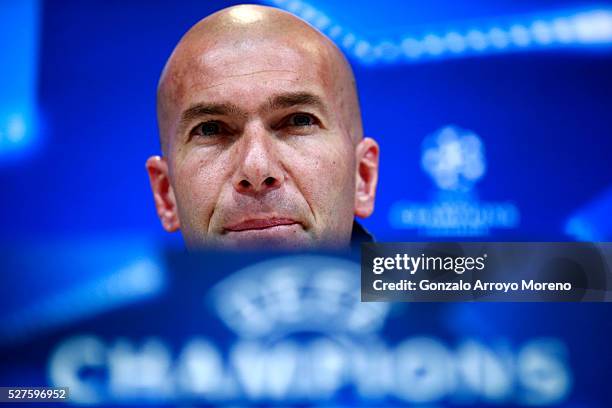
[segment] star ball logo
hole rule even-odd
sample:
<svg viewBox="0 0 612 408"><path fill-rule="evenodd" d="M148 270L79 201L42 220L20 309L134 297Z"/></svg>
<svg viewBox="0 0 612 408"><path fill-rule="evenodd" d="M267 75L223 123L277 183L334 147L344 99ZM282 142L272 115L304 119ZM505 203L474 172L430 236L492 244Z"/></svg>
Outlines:
<svg viewBox="0 0 612 408"><path fill-rule="evenodd" d="M407 201L396 202L391 208L390 217L391 225L397 229L416 229L420 234L428 236L488 236L492 228L510 229L518 226L520 217L519 209L511 202L481 202L477 197L475 186L486 174L487 168L484 144L479 136L474 132L451 125L443 128L426 137L422 145L421 167L431 178L437 188L432 201L423 203Z"/></svg>
<svg viewBox="0 0 612 408"><path fill-rule="evenodd" d="M424 140L421 166L432 178L440 190L467 192L471 190L476 182L484 176L486 169L486 163L484 153L484 147L480 139L474 133L450 126L442 129Z"/></svg>

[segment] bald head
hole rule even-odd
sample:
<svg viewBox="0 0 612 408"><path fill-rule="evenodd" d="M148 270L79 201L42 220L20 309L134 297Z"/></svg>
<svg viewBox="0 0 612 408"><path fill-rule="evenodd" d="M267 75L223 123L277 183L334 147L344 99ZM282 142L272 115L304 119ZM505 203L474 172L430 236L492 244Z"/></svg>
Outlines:
<svg viewBox="0 0 612 408"><path fill-rule="evenodd" d="M256 5L241 5L224 9L201 20L184 35L168 60L160 78L157 95L157 111L162 150L166 156L179 127L177 117L190 93L203 84L207 87L215 87L223 84L214 82L220 78L215 71L225 70L229 76L252 75L248 70L241 71L228 65L227 54L233 54L237 60L247 58L251 55L261 55L258 50L278 50L277 55L268 55L267 61L260 61L262 70L275 71L281 76L290 73L279 63L298 54L308 63L307 70L314 76L318 76L323 89L336 109L354 144L363 137L360 111L354 77L349 63L333 42L307 23L291 14L276 8ZM298 71L292 80L298 81L303 79Z"/></svg>
<svg viewBox="0 0 612 408"><path fill-rule="evenodd" d="M159 127L164 157L150 156L147 166L159 216L165 229L171 231L181 230L188 247L219 246L241 248L245 246L282 247L344 246L349 244L355 215L366 218L373 210L378 164L378 146L374 140L363 136L358 100L352 71L344 56L332 42L308 24L286 12L268 7L246 5L225 9L200 21L184 35L166 64L159 83L157 107Z"/></svg>

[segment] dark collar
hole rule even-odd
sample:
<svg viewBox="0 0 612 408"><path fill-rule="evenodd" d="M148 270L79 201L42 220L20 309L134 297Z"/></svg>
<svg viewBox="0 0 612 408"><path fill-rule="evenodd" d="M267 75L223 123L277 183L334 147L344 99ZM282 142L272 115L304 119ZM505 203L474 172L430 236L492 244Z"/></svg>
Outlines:
<svg viewBox="0 0 612 408"><path fill-rule="evenodd" d="M363 226L361 226L358 222L354 221L351 239L351 246L359 246L362 244L360 243L374 242L375 240L372 234L366 230Z"/></svg>

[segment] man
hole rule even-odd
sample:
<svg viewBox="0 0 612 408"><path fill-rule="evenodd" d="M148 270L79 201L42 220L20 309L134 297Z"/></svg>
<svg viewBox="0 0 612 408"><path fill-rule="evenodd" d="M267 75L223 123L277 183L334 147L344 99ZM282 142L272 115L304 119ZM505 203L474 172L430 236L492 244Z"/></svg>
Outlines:
<svg viewBox="0 0 612 408"><path fill-rule="evenodd" d="M358 98L351 68L342 54L330 40L302 20L279 9L253 5L243 5L224 9L200 21L185 34L171 55L160 78L157 100L158 120L163 157L153 156L146 163L158 215L164 228L170 232L180 229L188 247L281 247L285 248L342 247L350 244L351 236L362 230L354 221L354 216L368 217L373 211L378 172L379 147L373 139L363 137Z"/></svg>

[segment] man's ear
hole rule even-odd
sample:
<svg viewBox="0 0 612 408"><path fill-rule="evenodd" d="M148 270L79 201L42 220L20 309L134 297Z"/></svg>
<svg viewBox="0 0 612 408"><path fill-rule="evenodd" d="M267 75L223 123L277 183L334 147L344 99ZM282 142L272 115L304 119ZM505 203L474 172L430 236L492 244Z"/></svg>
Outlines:
<svg viewBox="0 0 612 408"><path fill-rule="evenodd" d="M159 156L151 156L146 162L146 168L148 173L156 207L158 216L164 229L169 232L177 231L180 227L175 197L169 178L168 165L165 159Z"/></svg>
<svg viewBox="0 0 612 408"><path fill-rule="evenodd" d="M371 215L374 209L376 189L378 179L379 157L379 147L376 141L370 138L363 138L358 144L356 148L356 180L355 203L355 215L362 218L365 218Z"/></svg>

